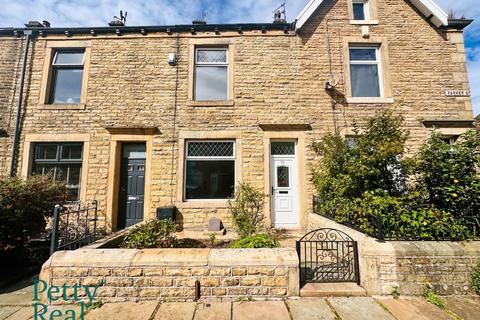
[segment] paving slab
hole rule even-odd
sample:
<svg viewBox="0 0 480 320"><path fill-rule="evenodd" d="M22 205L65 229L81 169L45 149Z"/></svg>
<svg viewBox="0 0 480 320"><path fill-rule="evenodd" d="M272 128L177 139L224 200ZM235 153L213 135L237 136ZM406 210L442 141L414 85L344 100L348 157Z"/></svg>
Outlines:
<svg viewBox="0 0 480 320"><path fill-rule="evenodd" d="M5 319L8 320L26 320L33 319L33 313L34 315L33 307L20 307L20 309Z"/></svg>
<svg viewBox="0 0 480 320"><path fill-rule="evenodd" d="M31 305L33 296L33 284L25 287L17 288L11 290L3 291L0 295L0 306L27 306Z"/></svg>
<svg viewBox="0 0 480 320"><path fill-rule="evenodd" d="M312 299L305 298L300 300L287 300L286 302L293 320L335 320L336 316L328 304L325 299L320 299L316 298Z"/></svg>
<svg viewBox="0 0 480 320"><path fill-rule="evenodd" d="M453 297L443 297L447 307L449 309L459 316L466 320L476 320L480 319L480 297L458 296Z"/></svg>
<svg viewBox="0 0 480 320"><path fill-rule="evenodd" d="M335 310L342 320L395 320L395 318L378 304L373 298L367 297L356 297L344 298L335 297L327 299Z"/></svg>
<svg viewBox="0 0 480 320"><path fill-rule="evenodd" d="M355 283L307 283L300 291L300 296L305 297L344 297L359 296L363 297L367 296L366 290L360 286Z"/></svg>
<svg viewBox="0 0 480 320"><path fill-rule="evenodd" d="M191 320L193 319L196 307L196 302L170 302L168 303L162 303L159 307L155 315L154 320Z"/></svg>
<svg viewBox="0 0 480 320"><path fill-rule="evenodd" d="M451 320L451 317L447 315L444 311L437 307L429 303L422 298L412 298L410 299L378 299L377 301L390 311L398 320L409 320L413 319L418 320Z"/></svg>
<svg viewBox="0 0 480 320"><path fill-rule="evenodd" d="M139 303L127 302L122 303L108 303L97 309L92 310L88 312L85 318L87 320L128 320L132 319L141 320L146 320L150 319L154 312L159 302L143 302Z"/></svg>
<svg viewBox="0 0 480 320"><path fill-rule="evenodd" d="M228 302L217 302L215 303L206 303L198 304L195 313L195 320L230 320L232 315L232 303Z"/></svg>
<svg viewBox="0 0 480 320"><path fill-rule="evenodd" d="M10 306L8 307L0 307L0 320L4 320L5 319L16 312L22 308L20 307L16 307Z"/></svg>
<svg viewBox="0 0 480 320"><path fill-rule="evenodd" d="M233 320L290 320L289 314L285 304L283 301L256 301L252 302L237 302L233 304Z"/></svg>

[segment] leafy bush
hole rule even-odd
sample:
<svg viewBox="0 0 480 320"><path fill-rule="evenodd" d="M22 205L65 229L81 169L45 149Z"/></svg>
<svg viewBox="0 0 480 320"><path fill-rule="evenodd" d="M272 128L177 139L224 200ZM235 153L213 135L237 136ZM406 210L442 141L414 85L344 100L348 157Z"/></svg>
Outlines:
<svg viewBox="0 0 480 320"><path fill-rule="evenodd" d="M128 232L122 244L123 248L137 249L154 248L169 248L173 247L176 240L174 233L178 230L178 225L170 219L166 220L151 220L132 229Z"/></svg>
<svg viewBox="0 0 480 320"><path fill-rule="evenodd" d="M472 286L475 292L480 295L480 262L479 262L474 270L472 274Z"/></svg>
<svg viewBox="0 0 480 320"><path fill-rule="evenodd" d="M477 170L480 168L480 133L474 131L470 131L465 134L453 145L446 144L441 138L440 133L434 132L430 139L423 147L418 157L418 167L417 165L418 181L417 188L426 191L428 195L428 202L436 208L450 212L457 218L476 215L480 212L480 177Z"/></svg>
<svg viewBox="0 0 480 320"><path fill-rule="evenodd" d="M237 241L230 247L232 248L273 248L278 247L278 242L267 234L257 234L255 235L251 235Z"/></svg>
<svg viewBox="0 0 480 320"><path fill-rule="evenodd" d="M48 217L52 216L54 205L63 203L67 198L67 189L63 183L53 181L49 176L33 176L26 179L14 178L8 178L0 180L0 249L4 249L8 247L14 247L23 246L28 239L39 236L45 229Z"/></svg>
<svg viewBox="0 0 480 320"><path fill-rule="evenodd" d="M244 238L256 233L262 229L265 217L263 212L266 195L249 184L244 183L239 185L235 192L234 199L229 201L228 204L229 209L232 215L233 225L235 229L241 238Z"/></svg>
<svg viewBox="0 0 480 320"><path fill-rule="evenodd" d="M352 145L339 135L329 135L313 145L314 150L323 158L313 170L313 181L316 187L319 200L316 206L316 212L322 215L333 217L337 222L353 225L361 231L372 236L378 236L377 226L380 225L385 235L391 237L431 240L440 239L451 239L464 240L472 237L475 231L472 222L464 219L480 213L480 178L477 174L480 162L480 134L473 132L466 133L454 146L447 145L435 132L416 157L409 159L404 157L405 142L408 135L401 130L402 119L389 111L380 111L374 118L368 119L362 127L354 129L357 133L361 133Z"/></svg>

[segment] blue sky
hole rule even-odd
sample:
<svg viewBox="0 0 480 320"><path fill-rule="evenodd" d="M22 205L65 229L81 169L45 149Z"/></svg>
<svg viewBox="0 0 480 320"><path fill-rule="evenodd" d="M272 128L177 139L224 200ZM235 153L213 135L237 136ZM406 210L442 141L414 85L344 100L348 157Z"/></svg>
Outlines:
<svg viewBox="0 0 480 320"><path fill-rule="evenodd" d="M202 17L204 11L208 11L208 22L213 23L258 22L270 22L272 18L272 12L283 0L0 0L0 27L21 27L27 20L49 20L54 27L75 26L104 26L111 20L113 15L117 15L120 9L128 11L127 25L157 25L190 23L193 19ZM446 11L453 9L458 16L465 16L476 20L472 25L468 27L465 33L470 81L474 103L474 115L480 114L480 7L479 0L435 0ZM287 0L287 19L292 22L309 0Z"/></svg>

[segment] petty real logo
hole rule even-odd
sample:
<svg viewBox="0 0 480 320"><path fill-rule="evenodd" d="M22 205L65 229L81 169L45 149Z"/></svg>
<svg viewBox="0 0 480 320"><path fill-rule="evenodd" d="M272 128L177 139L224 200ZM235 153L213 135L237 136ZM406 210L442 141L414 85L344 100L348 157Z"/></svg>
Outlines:
<svg viewBox="0 0 480 320"><path fill-rule="evenodd" d="M34 284L34 295L32 300L34 316L33 320L51 320L55 319L70 320L84 320L85 311L94 304L94 301L97 290L103 283L96 286L91 286L75 284L71 285L64 284L59 286L50 285L46 282L35 277L33 284ZM54 309L52 304L67 304L72 307L65 307L61 309ZM45 299L41 299L42 295Z"/></svg>

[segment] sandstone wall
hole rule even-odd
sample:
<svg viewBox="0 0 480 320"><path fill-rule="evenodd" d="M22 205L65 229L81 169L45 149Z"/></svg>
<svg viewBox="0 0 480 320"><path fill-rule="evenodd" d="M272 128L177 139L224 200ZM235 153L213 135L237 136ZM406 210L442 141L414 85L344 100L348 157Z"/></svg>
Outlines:
<svg viewBox="0 0 480 320"><path fill-rule="evenodd" d="M0 178L8 175L10 169L11 153L11 148L15 124L16 106L18 99L17 84L20 73L22 58L23 40L16 38L4 38L0 37Z"/></svg>
<svg viewBox="0 0 480 320"><path fill-rule="evenodd" d="M471 284L471 275L475 266L480 262L480 241L463 242L433 241L389 241L381 243L374 239L354 230L317 215L311 215L309 229L326 228L332 228L341 230L358 242L361 285L366 289L369 295L390 295L394 287L398 286L398 290L402 296L421 295L427 282L431 284L440 295L461 295L474 293Z"/></svg>
<svg viewBox="0 0 480 320"><path fill-rule="evenodd" d="M75 284L93 286L103 283L98 290L97 299L103 302L111 302L153 300L192 300L195 296L195 281L199 280L201 287L201 297L276 297L299 296L298 271L298 260L295 249L160 249L142 250L100 249L80 250L55 253L43 266L40 279L53 286L71 285Z"/></svg>

